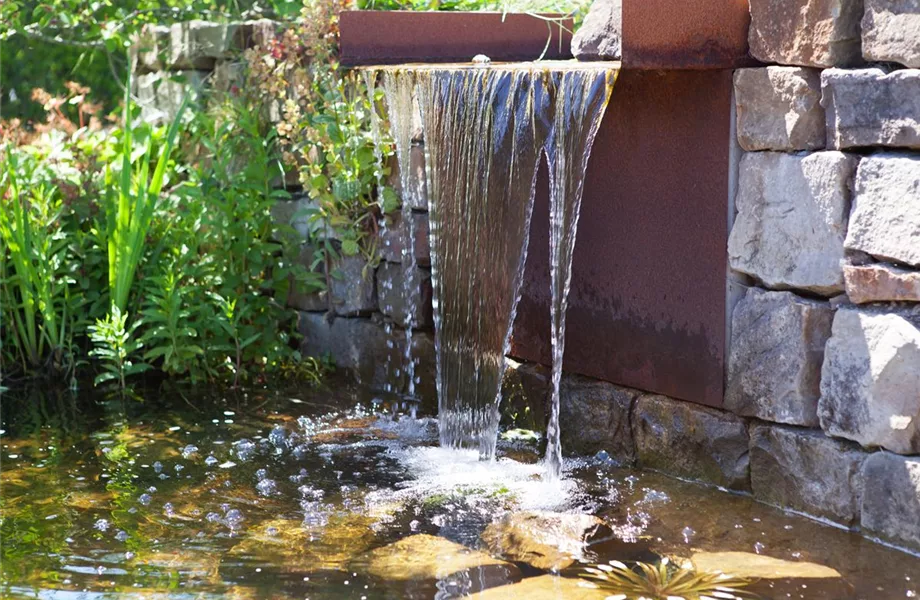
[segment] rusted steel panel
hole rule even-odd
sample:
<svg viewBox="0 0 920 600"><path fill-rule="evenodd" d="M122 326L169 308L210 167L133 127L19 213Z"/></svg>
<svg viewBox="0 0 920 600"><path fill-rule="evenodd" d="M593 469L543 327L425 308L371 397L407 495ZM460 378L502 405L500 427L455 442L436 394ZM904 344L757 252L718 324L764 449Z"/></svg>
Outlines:
<svg viewBox="0 0 920 600"><path fill-rule="evenodd" d="M546 59L571 59L571 32L573 24L571 19L563 20L563 27L532 15L489 12L346 11L340 15L340 60L343 65L350 66L429 62L469 62L476 54L483 54L495 61L526 61L538 59L543 54Z"/></svg>
<svg viewBox="0 0 920 600"><path fill-rule="evenodd" d="M731 68L756 64L748 54L748 34L750 15L748 0L623 0L622 31L623 64L626 69L694 69Z"/></svg>
<svg viewBox="0 0 920 600"><path fill-rule="evenodd" d="M708 405L722 405L726 321L726 261L731 93L731 71L627 71L621 71L590 160L576 245L568 317L564 368L568 371ZM535 205L523 294L514 328L512 355L549 365L550 358L547 182L543 172Z"/></svg>

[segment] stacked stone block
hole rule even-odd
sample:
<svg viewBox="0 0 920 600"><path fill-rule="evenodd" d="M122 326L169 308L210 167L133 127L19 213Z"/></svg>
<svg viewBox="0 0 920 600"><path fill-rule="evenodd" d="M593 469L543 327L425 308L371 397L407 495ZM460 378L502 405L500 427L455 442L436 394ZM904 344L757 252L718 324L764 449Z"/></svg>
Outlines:
<svg viewBox="0 0 920 600"><path fill-rule="evenodd" d="M134 74L133 91L142 111L141 118L154 123L169 122L174 118L185 96L196 99L206 90L228 91L233 85L242 85L242 70L241 55L245 50L264 43L273 38L280 30L280 24L270 20L263 19L242 22L218 23L199 20L177 23L170 26L152 25L145 26L133 41L130 51L131 64Z"/></svg>
<svg viewBox="0 0 920 600"><path fill-rule="evenodd" d="M725 408L750 419L750 486L757 499L835 521L897 544L920 549L920 369L920 68L920 3L910 0L752 0L750 40L753 57L773 66L737 70L735 74L738 143L745 152L740 162L736 217L728 247L730 268L755 282L734 309Z"/></svg>

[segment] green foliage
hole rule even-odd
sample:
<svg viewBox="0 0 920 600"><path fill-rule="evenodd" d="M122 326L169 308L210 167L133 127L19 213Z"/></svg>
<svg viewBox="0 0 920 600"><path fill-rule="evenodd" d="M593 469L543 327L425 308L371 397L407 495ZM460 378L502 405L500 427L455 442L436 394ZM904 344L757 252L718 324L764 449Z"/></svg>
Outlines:
<svg viewBox="0 0 920 600"><path fill-rule="evenodd" d="M128 313L122 313L118 306L113 304L106 318L97 320L95 324L89 327L89 336L95 347L90 351L90 355L100 359L103 372L96 376L95 381L96 385L109 381L116 381L123 391L126 387L126 377L148 370L150 366L145 363L135 363L132 358L140 349L143 345L134 338L134 332L140 324L138 320L132 327L128 328Z"/></svg>
<svg viewBox="0 0 920 600"><path fill-rule="evenodd" d="M8 326L6 342L19 358L23 369L37 368L48 358L52 358L57 366L69 371L73 317L76 304L72 291L74 281L70 274L74 264L67 251L67 237L61 227L62 203L56 188L47 181L31 186L36 164L34 157L6 152L6 160L0 178L0 239L7 250L0 257L0 296L4 309L0 316Z"/></svg>
<svg viewBox="0 0 920 600"><path fill-rule="evenodd" d="M171 153L174 146L187 100L183 103L169 128L152 176L149 172L154 143L149 139L137 152L133 146L134 134L132 126L130 94L126 92L123 136L120 172L116 176L110 167L106 168L105 212L106 216L105 234L108 254L109 284L112 305L121 311L125 311L137 268L143 256L146 239L156 208L157 201L163 186ZM130 80L125 87L130 88Z"/></svg>
<svg viewBox="0 0 920 600"><path fill-rule="evenodd" d="M722 574L701 573L674 565L665 557L658 564L636 563L632 569L622 562L616 561L585 568L583 576L593 581L599 588L611 593L607 600L710 600L715 597L730 600L754 599L753 595L743 590L750 583L746 580Z"/></svg>

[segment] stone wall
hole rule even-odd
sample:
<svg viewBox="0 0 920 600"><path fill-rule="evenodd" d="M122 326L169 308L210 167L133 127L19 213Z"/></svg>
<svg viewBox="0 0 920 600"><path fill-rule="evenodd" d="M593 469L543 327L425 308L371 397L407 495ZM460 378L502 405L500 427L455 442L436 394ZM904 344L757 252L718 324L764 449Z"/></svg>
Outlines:
<svg viewBox="0 0 920 600"><path fill-rule="evenodd" d="M770 66L737 70L735 76L738 142L745 152L740 163L737 214L727 250L731 269L755 282L734 309L725 408L748 420L750 437L750 485L755 498L829 519L893 543L920 548L920 379L920 175L920 64L920 4L885 0L751 0L751 55Z"/></svg>

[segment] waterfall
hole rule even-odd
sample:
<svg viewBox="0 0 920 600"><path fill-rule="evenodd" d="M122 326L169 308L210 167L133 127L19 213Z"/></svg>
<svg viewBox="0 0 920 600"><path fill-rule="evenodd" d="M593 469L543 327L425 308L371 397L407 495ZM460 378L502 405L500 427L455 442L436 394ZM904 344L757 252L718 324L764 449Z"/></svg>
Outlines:
<svg viewBox="0 0 920 600"><path fill-rule="evenodd" d="M587 160L617 73L608 64L537 63L481 66L426 66L381 69L401 171L408 172L408 146L413 93L417 95L424 128L428 192L441 445L449 447L478 447L481 459L493 458L498 432L500 391L525 264L538 167L544 154L550 169L553 373L551 414L546 462L550 476L558 476L561 466L558 418L566 307L576 232Z"/></svg>

